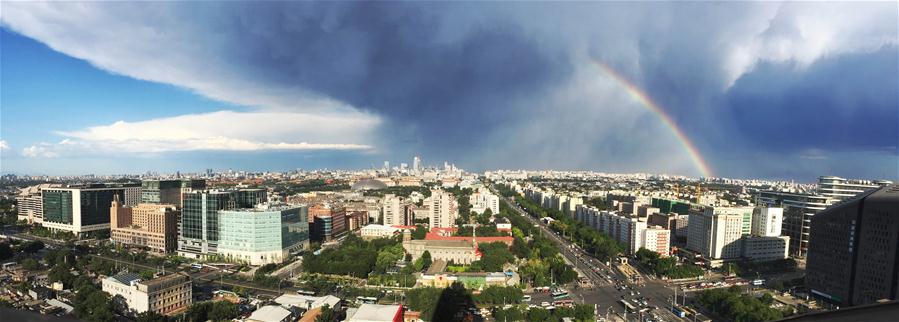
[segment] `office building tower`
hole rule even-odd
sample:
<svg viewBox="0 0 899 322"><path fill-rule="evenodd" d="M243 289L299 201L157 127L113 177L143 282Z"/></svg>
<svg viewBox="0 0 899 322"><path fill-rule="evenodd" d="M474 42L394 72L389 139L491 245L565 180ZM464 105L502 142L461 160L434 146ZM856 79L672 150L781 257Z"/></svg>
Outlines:
<svg viewBox="0 0 899 322"><path fill-rule="evenodd" d="M383 166L383 170L385 171L389 171L390 169L389 161L384 161Z"/></svg>
<svg viewBox="0 0 899 322"><path fill-rule="evenodd" d="M419 156L415 156L413 160L413 171L416 173L420 173L422 169L421 166L421 159Z"/></svg>
<svg viewBox="0 0 899 322"><path fill-rule="evenodd" d="M808 240L810 231L809 224L812 217L818 212L837 201L825 196L810 194L795 193L775 191L761 191L756 199L756 205L766 207L778 207L783 208L782 234L790 237L790 254L800 257L804 257L808 246Z"/></svg>
<svg viewBox="0 0 899 322"><path fill-rule="evenodd" d="M346 213L341 211L339 212L333 212L328 215L321 215L315 217L311 227L312 233L311 237L313 241L326 242L339 238L347 233L346 226Z"/></svg>
<svg viewBox="0 0 899 322"><path fill-rule="evenodd" d="M198 258L216 254L219 238L219 212L223 210L251 208L258 204L267 200L265 190L259 189L243 189L241 190L226 190L192 191L183 194L183 206L179 230L178 247L178 254L185 257Z"/></svg>
<svg viewBox="0 0 899 322"><path fill-rule="evenodd" d="M181 196L182 180L146 180L142 182L141 203L156 204L167 204L179 206L181 205Z"/></svg>
<svg viewBox="0 0 899 322"><path fill-rule="evenodd" d="M813 295L830 303L842 306L862 305L876 302L880 300L896 300L899 289L899 220L899 185L889 185L878 189L868 191L827 208L811 218L811 233L808 250L806 270L806 285Z"/></svg>
<svg viewBox="0 0 899 322"><path fill-rule="evenodd" d="M42 226L55 231L68 231L80 237L92 232L110 229L110 205L115 198L126 200L126 188L134 188L133 186L96 184L89 185L47 188L41 190L43 219Z"/></svg>
<svg viewBox="0 0 899 322"><path fill-rule="evenodd" d="M429 228L450 228L455 227L455 222L458 215L458 206L457 201L454 195L441 189L433 189L431 192L431 196L425 201L429 209Z"/></svg>
<svg viewBox="0 0 899 322"><path fill-rule="evenodd" d="M833 176L821 176L818 181L817 190L817 194L824 196L840 201L854 196L864 192L882 187L891 184L891 181L881 180L871 180L849 179Z"/></svg>
<svg viewBox="0 0 899 322"><path fill-rule="evenodd" d="M752 219L752 225L751 232L753 236L772 237L781 236L783 216L783 208L775 207L757 207L753 210Z"/></svg>
<svg viewBox="0 0 899 322"><path fill-rule="evenodd" d="M230 261L240 262L252 265L262 265L282 262L288 258L290 254L308 248L310 233L307 217L308 213L305 206L291 206L279 203L262 203L253 208L228 210L219 211L219 241L216 253Z"/></svg>
<svg viewBox="0 0 899 322"><path fill-rule="evenodd" d="M382 213L383 225L388 226L406 226L411 224L411 220L407 213L407 208L402 197L397 196L393 194L386 194L382 200Z"/></svg>
<svg viewBox="0 0 899 322"><path fill-rule="evenodd" d="M116 243L146 247L156 253L169 253L177 250L177 222L181 212L173 205L147 204L142 203L134 207L128 207L121 204L117 198L112 201L110 209L110 216L111 240Z"/></svg>
<svg viewBox="0 0 899 322"><path fill-rule="evenodd" d="M62 185L56 184L42 184L38 185L22 188L16 197L17 219L21 221L23 220L31 224L39 224L43 222L42 189L49 188L59 187Z"/></svg>
<svg viewBox="0 0 899 322"><path fill-rule="evenodd" d="M689 219L687 248L700 254L714 266L720 265L720 260L738 259L742 252L740 240L743 235L744 225L744 217L741 210L736 210L732 208L708 207L701 211L697 208L691 211Z"/></svg>

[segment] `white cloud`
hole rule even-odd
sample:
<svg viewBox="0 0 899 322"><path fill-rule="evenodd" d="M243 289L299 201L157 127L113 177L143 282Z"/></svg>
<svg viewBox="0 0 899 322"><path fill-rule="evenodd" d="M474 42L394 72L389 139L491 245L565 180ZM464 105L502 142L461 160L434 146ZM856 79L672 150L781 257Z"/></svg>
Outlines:
<svg viewBox="0 0 899 322"><path fill-rule="evenodd" d="M0 140L0 150L5 150L9 149L9 147L8 143L4 140Z"/></svg>
<svg viewBox="0 0 899 322"><path fill-rule="evenodd" d="M381 122L379 118L364 113L314 114L278 112L253 112L245 113L226 111L209 113L193 114L134 122L119 121L109 125L96 126L73 132L56 132L67 138L58 143L40 143L23 150L23 155L30 157L55 157L63 155L101 153L154 153L213 150L218 151L303 150L373 150L372 134Z"/></svg>
<svg viewBox="0 0 899 322"><path fill-rule="evenodd" d="M880 49L885 45L896 45L896 6L895 2L871 3L866 4L839 2L817 3L784 3L762 20L757 20L747 26L756 29L748 34L749 38L733 42L734 46L727 52L724 67L726 74L727 87L731 85L742 75L751 71L759 62L794 62L801 69L824 57L856 52L869 52Z"/></svg>

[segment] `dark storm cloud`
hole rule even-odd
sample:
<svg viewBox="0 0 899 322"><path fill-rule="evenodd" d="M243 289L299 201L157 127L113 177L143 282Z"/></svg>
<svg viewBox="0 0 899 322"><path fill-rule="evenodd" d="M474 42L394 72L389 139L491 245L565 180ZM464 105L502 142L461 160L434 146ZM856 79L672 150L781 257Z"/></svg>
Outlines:
<svg viewBox="0 0 899 322"><path fill-rule="evenodd" d="M113 4L68 8L83 20L68 19L54 7L9 6L4 23L59 50L89 61L102 68L141 79L174 84L217 99L260 108L303 109L299 102L310 97L330 99L383 118L377 145L385 159L419 152L429 158L459 161L461 165L481 169L507 166L606 169L697 174L678 144L661 123L596 69L594 59L613 66L654 98L725 175L813 175L822 168L799 168L783 171L732 158L723 155L758 151L797 159L811 151L829 156L860 148L867 150L895 147L896 127L896 20L895 3L863 5L740 3L715 4L565 3L303 2L195 3Z"/></svg>
<svg viewBox="0 0 899 322"><path fill-rule="evenodd" d="M735 136L743 138L747 149L762 149L773 152L791 152L803 149L821 149L841 151L883 151L895 154L899 139L899 99L897 77L899 52L896 47L885 47L878 51L867 54L853 54L822 59L800 72L790 63L760 65L756 70L741 77L726 94L718 117L731 127L731 139Z"/></svg>

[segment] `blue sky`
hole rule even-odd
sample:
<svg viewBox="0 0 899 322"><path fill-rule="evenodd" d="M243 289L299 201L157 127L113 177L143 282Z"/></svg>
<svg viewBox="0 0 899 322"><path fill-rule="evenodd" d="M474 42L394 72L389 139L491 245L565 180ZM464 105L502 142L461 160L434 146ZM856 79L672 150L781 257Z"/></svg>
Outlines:
<svg viewBox="0 0 899 322"><path fill-rule="evenodd" d="M622 85L596 69L597 61L610 66L655 100L686 134L718 176L811 180L818 175L896 179L899 172L899 101L896 3L730 3L707 7L698 3L569 3L557 6L541 3L267 3L263 5L232 3L87 3L83 4L5 3L0 30L0 137L3 141L0 169L3 173L68 174L220 169L275 170L301 168L365 168L383 161L407 162L418 153L431 165L447 160L466 168L588 169L615 172L642 172L699 175L699 170L660 119L627 94Z"/></svg>

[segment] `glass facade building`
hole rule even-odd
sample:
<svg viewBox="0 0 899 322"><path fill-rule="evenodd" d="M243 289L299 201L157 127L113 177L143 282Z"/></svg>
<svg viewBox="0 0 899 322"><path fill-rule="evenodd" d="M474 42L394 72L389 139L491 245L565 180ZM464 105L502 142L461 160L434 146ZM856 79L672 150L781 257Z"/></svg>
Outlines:
<svg viewBox="0 0 899 322"><path fill-rule="evenodd" d="M226 210L221 211L219 217L220 238L218 246L218 253L229 260L244 262L253 265L262 265L272 263L279 263L285 260L291 252L303 249L308 245L309 238L308 211L306 207L289 206L282 204L274 205L264 204L252 209Z"/></svg>
<svg viewBox="0 0 899 322"><path fill-rule="evenodd" d="M125 199L125 191L126 187L97 185L82 187L50 188L42 190L42 206L45 211L43 226L49 229L67 231L78 234L99 230L108 230L110 221L110 207L113 200L117 197L121 200Z"/></svg>
<svg viewBox="0 0 899 322"><path fill-rule="evenodd" d="M192 191L183 193L182 209L179 233L178 252L183 256L198 258L204 255L217 253L220 233L220 211L225 210L252 208L267 199L266 191L261 189L244 189L238 190Z"/></svg>
<svg viewBox="0 0 899 322"><path fill-rule="evenodd" d="M182 181L178 180L146 180L142 182L141 199L141 203L162 204L167 204L180 205L180 198Z"/></svg>

